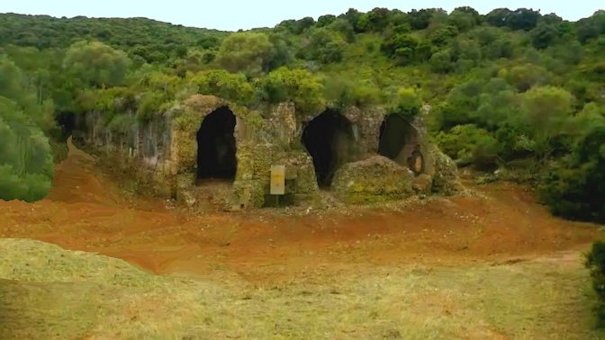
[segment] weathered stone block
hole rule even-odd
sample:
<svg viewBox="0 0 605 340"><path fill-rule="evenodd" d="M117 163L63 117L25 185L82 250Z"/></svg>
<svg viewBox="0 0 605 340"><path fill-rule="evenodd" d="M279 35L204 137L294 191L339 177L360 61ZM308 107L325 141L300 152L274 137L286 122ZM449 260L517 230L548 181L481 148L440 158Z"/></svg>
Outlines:
<svg viewBox="0 0 605 340"><path fill-rule="evenodd" d="M433 189L432 187L432 192L447 195L453 195L462 191L463 187L459 179L457 166L453 160L442 152L435 146L432 146L430 151L431 155L434 160Z"/></svg>
<svg viewBox="0 0 605 340"><path fill-rule="evenodd" d="M339 169L336 173L332 185L334 192L338 198L347 203L370 203L402 199L411 196L414 192L412 186L414 176L410 170L402 167L388 158L380 156L375 156L365 160L353 163L346 164Z"/></svg>

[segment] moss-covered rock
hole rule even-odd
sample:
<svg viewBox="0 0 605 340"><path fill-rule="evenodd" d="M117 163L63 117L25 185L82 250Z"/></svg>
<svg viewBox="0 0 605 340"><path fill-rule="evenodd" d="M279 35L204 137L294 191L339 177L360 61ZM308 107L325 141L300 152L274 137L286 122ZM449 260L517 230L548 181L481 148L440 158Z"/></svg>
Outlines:
<svg viewBox="0 0 605 340"><path fill-rule="evenodd" d="M414 192L412 186L414 176L410 170L401 166L389 159L381 156L375 156L362 161L346 164L339 169L336 173L332 185L335 193L338 198L347 203L371 203L402 199L411 196Z"/></svg>
<svg viewBox="0 0 605 340"><path fill-rule="evenodd" d="M306 152L301 150L290 152L280 159L276 160L275 164L280 165L284 165L286 168L286 193L294 196L294 203L298 204L305 201L313 202L318 200L319 187L318 186L312 159Z"/></svg>
<svg viewBox="0 0 605 340"><path fill-rule="evenodd" d="M429 175L425 174L421 174L414 178L412 186L414 191L418 194L427 195L431 193L432 192L433 182L433 178Z"/></svg>
<svg viewBox="0 0 605 340"><path fill-rule="evenodd" d="M237 164L236 174L231 193L227 195L227 207L235 210L263 207L269 197L271 165L284 165L286 169L286 191L288 204L313 204L320 201L316 174L311 157L300 142L305 125L314 115L298 112L294 104L288 103L260 105L253 110L214 96L194 95L185 100L176 102L171 108L147 121L125 120L131 124L118 131L113 131L103 124L101 113L91 112L79 118L74 138L78 145L103 156L103 160L120 166L130 176L138 191L174 198L186 206L198 205L200 189L196 188L198 143L197 134L204 119L219 108L228 107L236 117L234 132ZM335 175L333 182L336 197L348 203L368 203L401 199L414 194L425 195L433 192L449 195L459 192L461 188L455 163L429 142L423 118L426 114L417 116L410 124L415 136L407 141L394 161L376 155L380 139L380 128L385 116L385 109L378 107L347 107L340 112L351 124L352 140L348 141L346 157L339 160L338 165L345 163ZM416 173L416 178L409 169L411 156L415 152L420 155Z"/></svg>
<svg viewBox="0 0 605 340"><path fill-rule="evenodd" d="M462 191L463 187L458 176L457 166L453 160L442 152L435 146L433 145L430 150L432 158L434 159L434 170L432 190L435 193L446 195L453 195Z"/></svg>

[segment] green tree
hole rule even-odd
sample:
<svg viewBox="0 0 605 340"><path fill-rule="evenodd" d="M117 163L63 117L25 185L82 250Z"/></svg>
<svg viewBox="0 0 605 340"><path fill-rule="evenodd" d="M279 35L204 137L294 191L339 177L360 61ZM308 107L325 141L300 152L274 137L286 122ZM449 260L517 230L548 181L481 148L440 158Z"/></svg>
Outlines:
<svg viewBox="0 0 605 340"><path fill-rule="evenodd" d="M197 87L197 92L201 94L214 95L224 99L244 105L252 105L256 100L256 92L252 85L247 80L245 75L240 73L230 73L224 70L211 70L198 73L192 76L190 82Z"/></svg>
<svg viewBox="0 0 605 340"><path fill-rule="evenodd" d="M461 32L465 32L470 30L481 23L481 15L474 9L470 7L458 7L451 13L448 20Z"/></svg>
<svg viewBox="0 0 605 340"><path fill-rule="evenodd" d="M597 304L594 310L597 318L597 326L601 328L605 327L605 243L601 241L593 243L591 251L586 256L586 261L585 266L589 269L592 280L592 285L597 297Z"/></svg>
<svg viewBox="0 0 605 340"><path fill-rule="evenodd" d="M288 101L294 102L297 111L301 114L311 114L323 110L326 104L323 85L318 78L307 70L299 69L290 69L282 67L268 74L261 82L265 98L268 102L277 103Z"/></svg>
<svg viewBox="0 0 605 340"><path fill-rule="evenodd" d="M126 53L99 42L80 41L73 44L66 52L63 67L67 73L81 84L85 86L100 88L121 85L124 81L130 66L131 62Z"/></svg>
<svg viewBox="0 0 605 340"><path fill-rule="evenodd" d="M567 91L558 87L548 86L543 87L536 87L523 94L522 101L522 107L524 115L523 123L532 128L532 136L535 143L534 150L537 156L545 158L549 156L554 151L552 143L553 139L569 133L567 127L572 117L574 97Z"/></svg>
<svg viewBox="0 0 605 340"><path fill-rule="evenodd" d="M346 44L340 36L335 32L325 28L320 28L312 31L310 35L309 44L303 47L304 54L309 59L317 60L324 64L334 63L342 61L344 49Z"/></svg>
<svg viewBox="0 0 605 340"><path fill-rule="evenodd" d="M418 57L420 44L420 40L412 35L408 34L396 34L382 42L381 51L390 58L394 59L397 65L405 66L416 61Z"/></svg>
<svg viewBox="0 0 605 340"><path fill-rule="evenodd" d="M0 199L7 200L19 199L31 202L44 198L47 194L51 184L53 173L53 159L48 139L41 130L16 103L4 97L0 97Z"/></svg>
<svg viewBox="0 0 605 340"><path fill-rule="evenodd" d="M222 43L217 55L217 62L223 67L231 72L243 72L252 75L257 75L267 70L269 64L272 59L274 53L274 49L273 45L266 34L262 33L246 32L240 32L228 36Z"/></svg>
<svg viewBox="0 0 605 340"><path fill-rule="evenodd" d="M454 69L454 65L452 59L451 53L447 50L442 50L435 53L431 56L430 63L431 68L434 72L441 73L447 73Z"/></svg>
<svg viewBox="0 0 605 340"><path fill-rule="evenodd" d="M558 166L548 169L541 180L540 193L542 198L555 214L574 219L605 223L605 127L599 125L581 139L573 154L560 162Z"/></svg>
<svg viewBox="0 0 605 340"><path fill-rule="evenodd" d="M441 149L461 166L474 165L481 169L485 169L493 167L498 162L501 147L497 139L492 136L487 130L479 128L475 125L469 124L467 125L459 125L446 132L440 132L436 138L437 142Z"/></svg>
<svg viewBox="0 0 605 340"><path fill-rule="evenodd" d="M527 91L531 88L538 85L548 85L552 76L547 70L540 66L528 63L526 64L518 65L508 69L504 69L499 72L500 77L506 80L512 85L516 87L518 91L523 92Z"/></svg>
<svg viewBox="0 0 605 340"><path fill-rule="evenodd" d="M537 27L531 31L531 37L533 46L538 49L544 49L550 46L557 41L560 36L560 32L552 25L541 24Z"/></svg>
<svg viewBox="0 0 605 340"><path fill-rule="evenodd" d="M353 79L345 77L328 77L324 79L324 93L329 106L333 108L344 109L351 106L361 107L379 104L383 100L381 90L371 81L367 79Z"/></svg>

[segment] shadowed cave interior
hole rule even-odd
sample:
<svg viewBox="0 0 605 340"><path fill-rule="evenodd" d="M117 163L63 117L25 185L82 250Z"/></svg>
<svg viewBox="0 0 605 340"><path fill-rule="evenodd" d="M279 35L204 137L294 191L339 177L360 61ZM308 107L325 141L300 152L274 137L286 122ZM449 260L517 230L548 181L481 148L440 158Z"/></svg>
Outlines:
<svg viewBox="0 0 605 340"><path fill-rule="evenodd" d="M407 121L402 117L395 114L386 116L380 128L379 154L393 160L399 164L410 168L416 174L421 174L424 170L424 158L420 150L419 139L417 130Z"/></svg>
<svg viewBox="0 0 605 340"><path fill-rule="evenodd" d="M197 135L197 144L198 148L197 161L197 180L212 178L234 180L237 166L236 153L236 143L234 135L234 131L236 123L236 117L229 108L225 106L218 109L209 114L203 121Z"/></svg>
<svg viewBox="0 0 605 340"><path fill-rule="evenodd" d="M326 110L321 114L307 124L302 135L302 141L307 150L312 157L319 187L326 188L330 186L335 173L338 168L349 160L353 149L354 141L354 136L351 122L345 117L335 110Z"/></svg>

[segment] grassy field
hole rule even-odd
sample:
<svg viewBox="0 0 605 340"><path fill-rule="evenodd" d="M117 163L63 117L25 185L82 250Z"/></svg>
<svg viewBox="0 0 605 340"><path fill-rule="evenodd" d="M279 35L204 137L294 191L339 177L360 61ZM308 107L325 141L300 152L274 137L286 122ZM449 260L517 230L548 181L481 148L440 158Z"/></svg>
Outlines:
<svg viewBox="0 0 605 340"><path fill-rule="evenodd" d="M551 257L519 262L471 264L462 266L416 266L398 267L343 264L328 271L311 270L299 279L277 284L254 284L227 270L218 269L206 279L151 275L119 259L82 252L66 251L57 246L30 240L0 239L0 333L5 338L198 338L314 338L398 338L415 339L438 338L598 339L605 335L594 330L591 309L592 294L587 271L582 267L580 253L564 253Z"/></svg>

